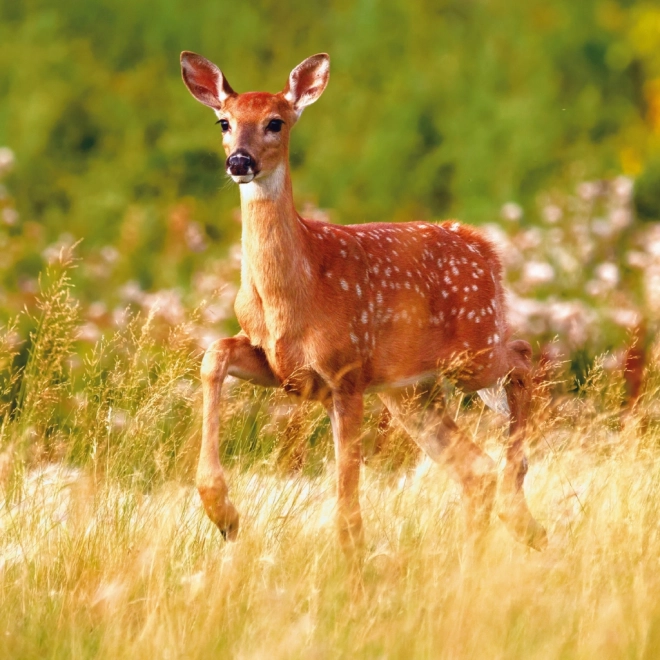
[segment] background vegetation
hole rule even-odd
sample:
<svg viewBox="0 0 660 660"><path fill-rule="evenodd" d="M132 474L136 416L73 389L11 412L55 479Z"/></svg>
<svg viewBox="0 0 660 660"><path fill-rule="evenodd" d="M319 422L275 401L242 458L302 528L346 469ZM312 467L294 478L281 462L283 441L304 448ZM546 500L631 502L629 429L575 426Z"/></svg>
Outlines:
<svg viewBox="0 0 660 660"><path fill-rule="evenodd" d="M48 245L63 233L82 240L82 254L93 255L109 244L118 250L117 281L135 279L142 288L188 286L193 268L210 255L225 254L240 231L233 214L238 192L225 189L220 137L209 111L192 100L180 81L178 54L183 48L198 51L221 65L236 90L281 90L292 67L309 54L325 50L332 55L331 83L321 102L309 109L294 133L292 161L298 200L329 209L337 222L457 216L476 224L495 219L504 202L521 203L530 222L538 217L537 194L552 189L572 189L578 181L625 175L640 177L637 206L644 217L659 218L660 148L660 12L656 3L607 0L509 2L505 0L407 2L400 0L313 3L260 1L247 4L161 0L156 5L122 0L81 1L5 0L0 7L0 142L14 151L17 165L7 183L21 218L11 234ZM35 277L44 262L31 253L12 265L11 277ZM180 243L192 223L188 244L206 254L191 254Z"/></svg>

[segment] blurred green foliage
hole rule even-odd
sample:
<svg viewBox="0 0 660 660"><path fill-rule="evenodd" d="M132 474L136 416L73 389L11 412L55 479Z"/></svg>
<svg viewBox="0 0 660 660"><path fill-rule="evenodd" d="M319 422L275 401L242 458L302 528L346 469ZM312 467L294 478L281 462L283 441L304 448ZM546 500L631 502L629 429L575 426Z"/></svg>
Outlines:
<svg viewBox="0 0 660 660"><path fill-rule="evenodd" d="M193 221L200 226L210 255L221 254L240 231L232 213L238 202L238 192L225 184L219 132L209 111L192 99L180 81L178 54L184 49L197 51L219 64L236 90L281 90L292 67L311 53L326 51L332 55L332 80L321 102L309 109L294 132L291 152L297 198L329 209L338 223L456 215L474 224L494 218L503 202L515 200L527 208L541 190L574 186L577 180L624 174L642 177L643 215L660 215L657 167L660 137L660 9L656 3L625 0L525 0L416 0L301 2L249 2L161 0L158 4L121 0L0 0L0 143L15 151L17 164L7 182L23 222L14 233L28 232L31 241L52 241L64 231L83 241L83 254L113 244L121 255L117 278L137 279L143 287L186 286L197 256L180 250L180 224ZM42 265L26 253L25 273L33 277Z"/></svg>

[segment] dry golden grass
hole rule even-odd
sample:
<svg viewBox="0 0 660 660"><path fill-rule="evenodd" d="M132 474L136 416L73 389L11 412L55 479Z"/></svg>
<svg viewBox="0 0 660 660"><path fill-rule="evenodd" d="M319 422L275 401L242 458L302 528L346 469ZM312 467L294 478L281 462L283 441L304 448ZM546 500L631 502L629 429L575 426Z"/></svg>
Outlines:
<svg viewBox="0 0 660 660"><path fill-rule="evenodd" d="M96 481L89 471L51 463L29 469L5 494L0 517L0 654L4 657L183 657L294 658L325 657L450 658L656 657L660 649L660 539L657 522L660 499L660 459L656 433L632 425L622 432L607 432L595 425L559 426L537 451L526 483L530 505L549 530L550 546L542 555L514 543L497 521L481 555L472 557L465 543L461 507L456 490L439 468L423 460L415 470L395 476L365 468L362 490L368 548L364 569L365 597L353 600L333 534L334 493L332 464L315 477L284 477L260 464L232 473L232 494L244 518L238 542L227 545L204 516L192 485L166 481L148 492L105 479Z"/></svg>
<svg viewBox="0 0 660 660"><path fill-rule="evenodd" d="M301 472L287 473L273 445L282 432L274 421L283 401L245 386L231 388L223 422L223 449L230 474L231 494L243 517L238 542L227 545L204 515L191 478L198 441L200 395L194 374L199 359L188 345L185 325L163 337L151 319L138 320L86 356L76 371L70 364L77 306L61 293L67 282L56 279L41 301L45 318L24 369L4 361L3 420L0 430L0 657L15 658L579 658L659 657L660 653L660 434L654 402L660 387L656 354L649 368L646 395L623 430L619 423L621 382L596 366L579 395L565 400L533 422L527 491L530 507L549 532L550 546L541 554L515 543L496 519L479 555L467 545L459 494L442 469L426 460L396 471L375 460L364 466L361 493L367 539L363 598L355 598L334 535L334 479L327 425L315 408L302 426L313 435ZM463 426L495 459L501 459L501 427L497 418L475 401L463 416ZM20 382L20 404L10 398Z"/></svg>

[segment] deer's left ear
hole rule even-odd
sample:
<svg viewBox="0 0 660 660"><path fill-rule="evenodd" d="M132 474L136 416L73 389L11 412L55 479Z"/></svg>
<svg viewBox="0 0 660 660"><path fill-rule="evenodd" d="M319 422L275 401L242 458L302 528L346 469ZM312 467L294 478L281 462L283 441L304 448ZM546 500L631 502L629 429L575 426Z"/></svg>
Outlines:
<svg viewBox="0 0 660 660"><path fill-rule="evenodd" d="M327 85L329 78L329 70L330 60L329 55L322 53L309 57L292 70L286 87L283 92L285 97L291 104L296 113L300 115L303 109L314 102L320 97Z"/></svg>

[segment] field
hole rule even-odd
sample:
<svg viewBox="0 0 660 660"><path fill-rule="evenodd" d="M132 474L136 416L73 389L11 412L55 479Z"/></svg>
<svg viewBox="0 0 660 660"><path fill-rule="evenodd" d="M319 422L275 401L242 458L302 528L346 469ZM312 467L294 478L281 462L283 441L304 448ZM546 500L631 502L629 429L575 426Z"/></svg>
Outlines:
<svg viewBox="0 0 660 660"><path fill-rule="evenodd" d="M660 647L660 536L656 528L660 500L660 433L654 401L660 382L656 354L648 361L645 390L635 412L622 421L623 378L595 362L578 393L549 397L539 392L530 444L530 471L525 484L530 506L549 531L549 548L541 554L514 543L497 520L478 551L467 543L458 491L440 468L393 441L364 465L361 493L367 540L362 593L349 579L334 536L334 488L330 433L320 411L310 407L303 421L304 444L293 429L287 400L233 383L223 417L225 462L229 465L232 496L243 516L238 542L226 544L204 514L191 481L199 435L200 393L195 374L200 352L191 340L189 321L165 331L154 317L136 316L107 339L75 358L79 308L67 275L74 263L65 259L42 278L41 311L28 362L19 368L5 365L4 390L20 381L20 409L5 415L2 428L0 538L0 656L16 658L220 657L527 658L655 657ZM501 458L502 420L476 400L466 401L456 395L451 404L470 434L496 459ZM288 445L305 453L302 469L276 448ZM364 445L372 447L376 414L372 404ZM6 354L11 354L12 331L4 334Z"/></svg>
<svg viewBox="0 0 660 660"><path fill-rule="evenodd" d="M651 0L541 0L329 2L228 2L160 0L157 8L130 0L11 0L0 7L0 658L541 658L660 658L660 341L660 8ZM297 414L285 395L227 381L221 419L221 453L242 525L236 543L226 543L205 515L193 482L201 433L200 361L210 342L238 332L233 306L240 278L242 229L236 187L224 178L220 128L182 85L179 52L194 50L218 62L237 91L282 89L293 66L315 52L331 54L331 81L322 99L306 111L292 135L290 158L297 207L304 216L339 223L457 219L482 227L502 257L514 336L531 342L538 370L528 449L527 499L534 516L548 529L549 547L540 553L515 543L495 515L486 537L475 547L466 531L459 490L440 466L430 463L399 432L385 428L378 399L367 399L361 489L367 547L360 581L350 574L335 538L335 464L328 419L310 403ZM504 420L476 398L452 391L448 406L462 428L503 467Z"/></svg>

